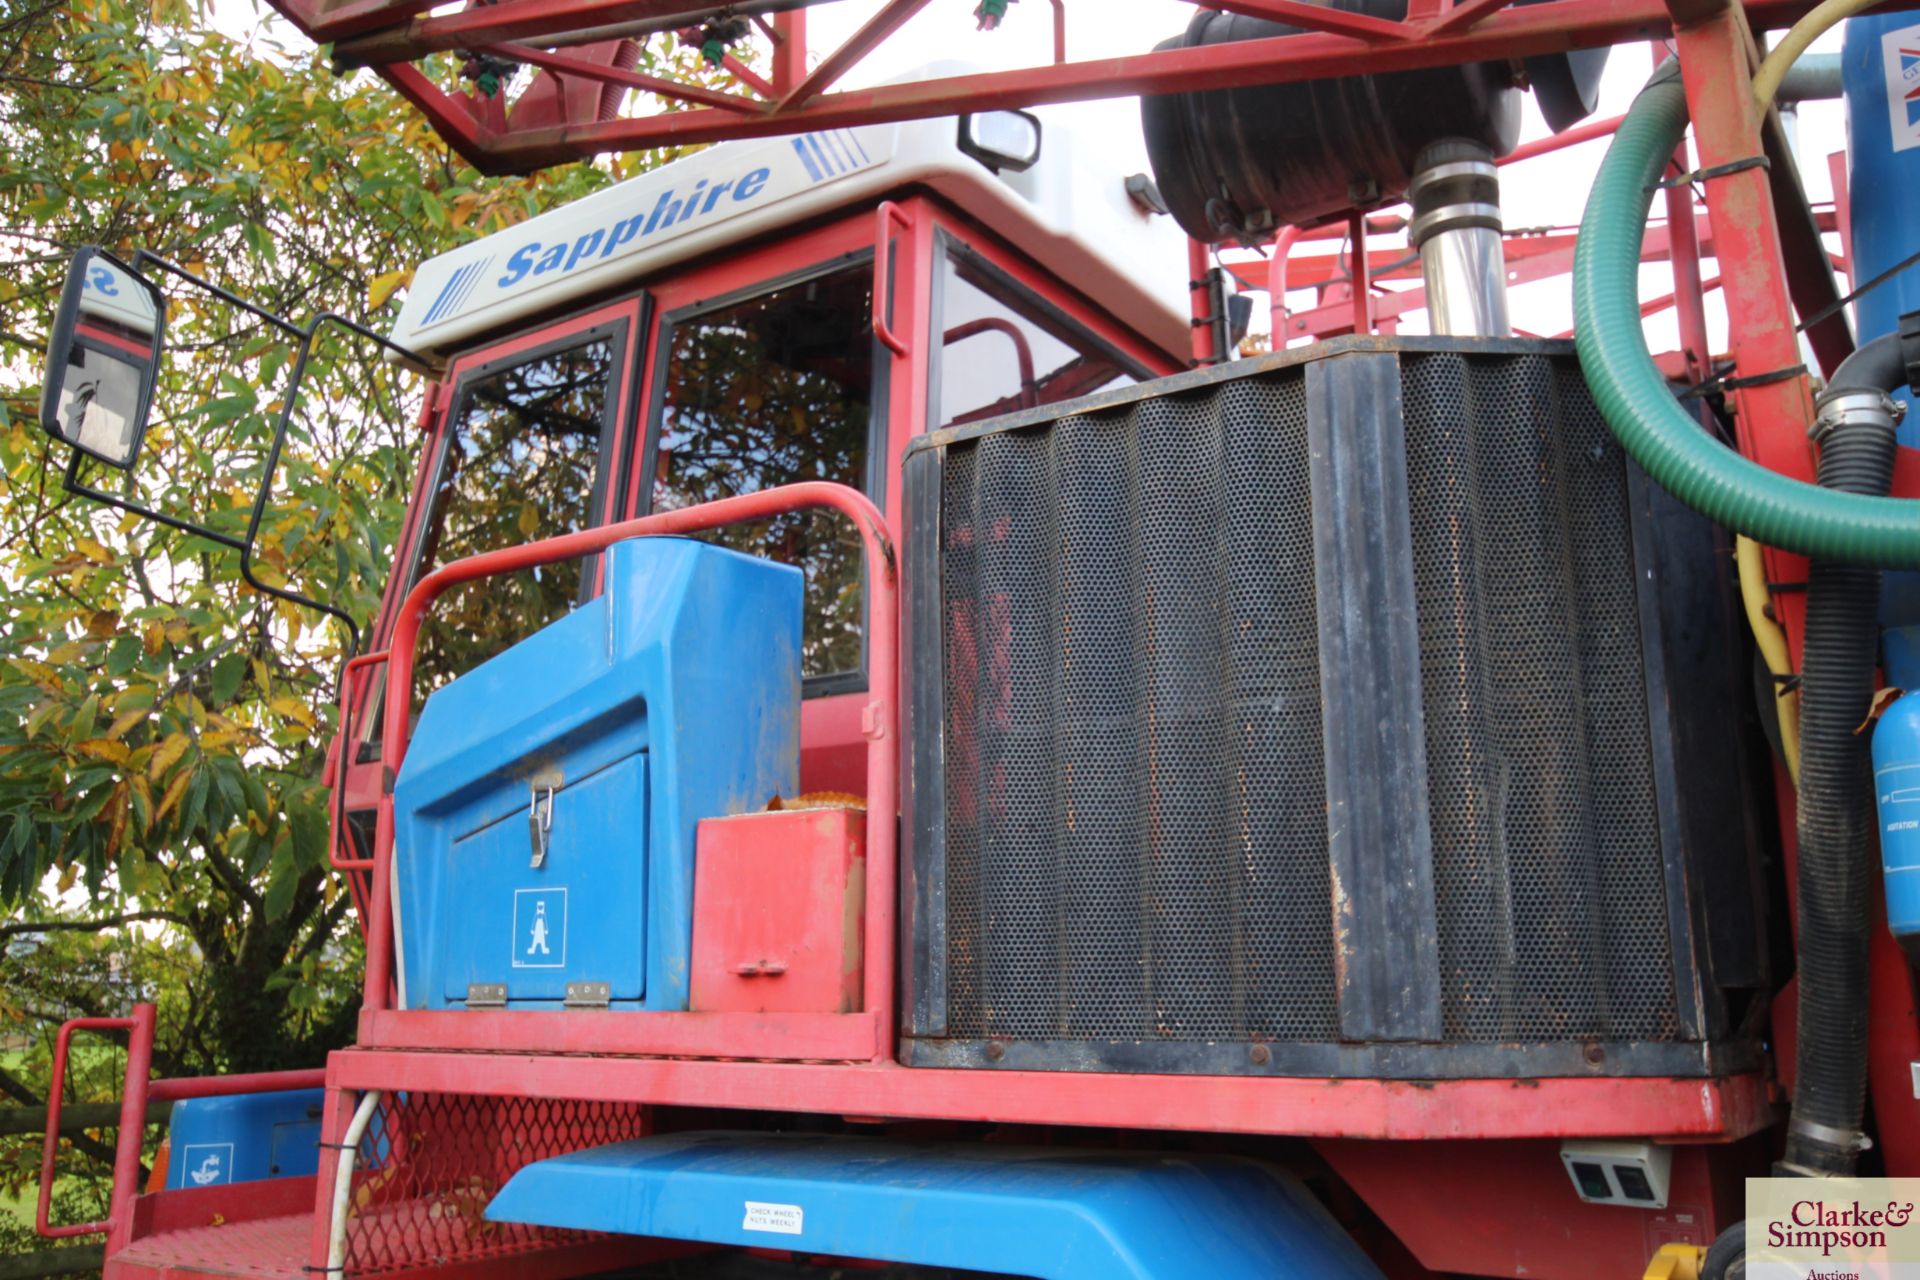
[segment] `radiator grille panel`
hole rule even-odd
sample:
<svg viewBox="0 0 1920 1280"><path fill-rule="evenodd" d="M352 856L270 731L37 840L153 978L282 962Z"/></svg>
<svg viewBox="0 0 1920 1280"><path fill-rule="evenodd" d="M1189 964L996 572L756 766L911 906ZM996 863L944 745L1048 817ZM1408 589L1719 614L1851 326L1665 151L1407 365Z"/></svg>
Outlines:
<svg viewBox="0 0 1920 1280"><path fill-rule="evenodd" d="M1341 1038L1329 857L1315 557L1318 538L1310 489L1307 365L1291 365L946 444L940 468L939 536L945 996L943 1036L952 1040L1338 1043ZM1407 471L1444 1040L1485 1045L1601 1039L1666 1042L1680 1038L1626 464L1565 356L1400 352Z"/></svg>
<svg viewBox="0 0 1920 1280"><path fill-rule="evenodd" d="M1295 382L1237 383L1214 396L1149 401L1127 416L1067 418L1051 430L992 435L951 454L944 482L950 1030L961 1037L1219 1039L1258 1027L1279 1038L1324 1039L1335 1032L1310 521L1306 499L1304 394Z"/></svg>
<svg viewBox="0 0 1920 1280"><path fill-rule="evenodd" d="M1621 454L1571 369L1540 357L1484 361L1434 356L1403 362L1405 406L1445 1032L1457 1040L1553 1040L1591 1036L1662 1040L1674 1035L1666 916L1625 477Z"/></svg>

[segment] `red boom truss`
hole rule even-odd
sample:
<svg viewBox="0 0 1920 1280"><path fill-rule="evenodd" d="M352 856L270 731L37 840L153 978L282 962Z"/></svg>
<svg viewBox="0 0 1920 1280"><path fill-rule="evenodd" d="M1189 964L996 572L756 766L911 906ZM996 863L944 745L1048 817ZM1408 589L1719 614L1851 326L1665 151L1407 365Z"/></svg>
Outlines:
<svg viewBox="0 0 1920 1280"><path fill-rule="evenodd" d="M1305 34L1233 45L1072 62L1067 56L1067 0L1050 0L1052 24L1031 68L858 89L835 87L930 1L886 0L844 43L810 63L806 50L806 9L832 0L743 0L723 8L674 0L501 0L446 14L431 14L429 0L271 0L275 7L317 42L334 42L333 58L342 67L371 67L418 107L456 150L486 173L522 172L598 154L1071 101L1316 78L1534 55L1667 36L1691 16L1708 17L1715 4L1656 0L1569 0L1509 8L1509 0L1411 0L1404 20L1391 21L1290 0L1200 0L1203 7L1274 19L1299 27ZM696 33L718 13L752 18L746 41L722 60L737 86L724 92L703 81L633 72L615 55L620 42L660 33ZM511 102L505 88L491 96L424 62L449 51L540 68ZM631 108L555 110L552 79L610 89ZM1799 0L1757 0L1745 12L1755 27L1783 26L1810 6ZM1177 30L1190 6L1168 2L1167 33ZM960 0L942 0L956 23L968 20Z"/></svg>

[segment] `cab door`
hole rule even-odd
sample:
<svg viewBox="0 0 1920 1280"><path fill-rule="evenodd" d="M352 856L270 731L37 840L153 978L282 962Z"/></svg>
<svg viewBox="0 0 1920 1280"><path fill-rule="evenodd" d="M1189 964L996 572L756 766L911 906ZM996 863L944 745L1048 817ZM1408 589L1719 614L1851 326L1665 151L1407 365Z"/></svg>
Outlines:
<svg viewBox="0 0 1920 1280"><path fill-rule="evenodd" d="M830 481L861 489L893 517L886 467L890 424L903 421L899 408L904 361L874 337L875 249L871 216L855 218L701 266L657 283L642 452L628 497L627 515L661 512L801 481ZM721 545L795 565L805 573L801 786L803 790L865 794L865 742L858 725L867 682L864 566L860 539L852 524L833 512L799 512L706 535ZM912 257L902 252L882 255L896 280L911 278ZM896 286L895 314L912 313Z"/></svg>
<svg viewBox="0 0 1920 1280"><path fill-rule="evenodd" d="M400 602L420 577L453 560L591 526L608 519L628 485L633 398L639 383L637 348L645 335L646 298L637 297L606 305L460 354L431 393L421 419L428 433L371 648L384 649ZM421 634L413 695L414 713L429 692L563 615L598 588L597 559L471 582L441 597ZM377 664L355 670L348 680L352 719L341 741L351 744L344 798L344 857L371 856L373 811L381 786L379 729L386 670Z"/></svg>

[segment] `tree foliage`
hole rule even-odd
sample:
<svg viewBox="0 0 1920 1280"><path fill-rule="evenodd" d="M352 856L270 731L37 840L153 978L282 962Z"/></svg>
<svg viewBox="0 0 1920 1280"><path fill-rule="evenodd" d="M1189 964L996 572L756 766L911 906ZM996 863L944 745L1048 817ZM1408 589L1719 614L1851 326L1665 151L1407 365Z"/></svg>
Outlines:
<svg viewBox="0 0 1920 1280"><path fill-rule="evenodd" d="M0 897L20 927L0 963L0 1030L37 1029L45 1016L115 1011L124 985L44 986L35 1002L8 993L32 988L53 953L20 950L38 920L84 922L138 916L163 935L116 933L116 949L164 953L163 1057L173 1071L254 1070L313 1063L351 1027L358 943L346 894L327 868L324 751L335 730L334 683L346 640L335 623L246 587L235 554L217 544L62 493L64 455L36 427L43 347L69 255L87 243L127 256L142 246L296 322L327 310L385 329L415 262L594 189L661 156L568 167L517 180L483 179L451 153L405 103L366 73L336 78L312 48L279 46L268 27L244 40L219 32L186 0L0 0L0 410ZM262 579L335 604L364 622L374 611L417 460L418 381L360 343L331 337L318 346L260 532L255 562ZM93 467L86 482L234 535L243 530L291 363L289 339L258 316L176 288L169 302L167 360L142 461L128 477Z"/></svg>

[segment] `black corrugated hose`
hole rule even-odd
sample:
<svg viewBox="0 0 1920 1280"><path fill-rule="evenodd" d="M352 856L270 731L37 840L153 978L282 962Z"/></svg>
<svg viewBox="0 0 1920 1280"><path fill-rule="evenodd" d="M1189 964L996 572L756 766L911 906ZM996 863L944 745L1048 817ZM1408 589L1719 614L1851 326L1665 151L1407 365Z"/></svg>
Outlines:
<svg viewBox="0 0 1920 1280"><path fill-rule="evenodd" d="M1781 1173L1818 1176L1852 1174L1860 1147L1866 1085L1867 967L1874 816L1868 733L1861 732L1874 695L1881 575L1879 568L1817 560L1810 569L1800 694L1801 750L1798 808L1798 1020L1793 1109ZM1888 494L1896 447L1890 414L1829 412L1847 394L1891 392L1908 382L1898 335L1887 335L1863 347L1841 365L1821 399L1819 485L1862 496Z"/></svg>

